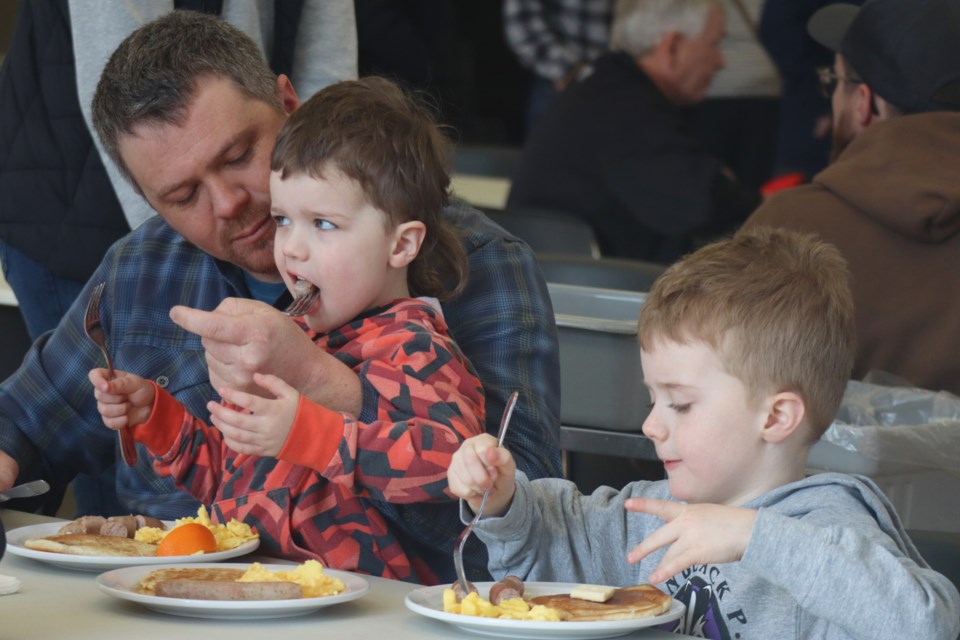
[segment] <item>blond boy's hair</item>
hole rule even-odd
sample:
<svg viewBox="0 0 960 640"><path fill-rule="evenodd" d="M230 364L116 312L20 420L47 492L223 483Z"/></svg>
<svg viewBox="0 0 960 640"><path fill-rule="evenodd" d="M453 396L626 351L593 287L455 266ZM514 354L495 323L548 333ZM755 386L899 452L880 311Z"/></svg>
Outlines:
<svg viewBox="0 0 960 640"><path fill-rule="evenodd" d="M782 229L758 227L706 246L676 262L655 282L640 312L638 332L641 348L649 352L660 341L687 343L701 341L714 349L726 371L743 382L752 400L773 392L791 391L803 398L812 439L817 440L833 420L852 370L856 340L853 302L846 262L835 247L812 236Z"/></svg>

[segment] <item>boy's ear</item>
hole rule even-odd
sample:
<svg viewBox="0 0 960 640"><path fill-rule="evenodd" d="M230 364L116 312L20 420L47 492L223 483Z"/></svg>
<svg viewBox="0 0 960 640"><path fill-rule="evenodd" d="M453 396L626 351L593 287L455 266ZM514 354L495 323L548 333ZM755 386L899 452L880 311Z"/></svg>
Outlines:
<svg viewBox="0 0 960 640"><path fill-rule="evenodd" d="M389 259L390 266L396 268L406 267L413 261L418 254L426 233L425 223L418 221L408 221L397 226L395 230L394 243Z"/></svg>
<svg viewBox="0 0 960 640"><path fill-rule="evenodd" d="M769 408L762 435L763 440L770 443L782 442L799 428L805 417L805 407L803 399L796 392L780 392L771 396Z"/></svg>

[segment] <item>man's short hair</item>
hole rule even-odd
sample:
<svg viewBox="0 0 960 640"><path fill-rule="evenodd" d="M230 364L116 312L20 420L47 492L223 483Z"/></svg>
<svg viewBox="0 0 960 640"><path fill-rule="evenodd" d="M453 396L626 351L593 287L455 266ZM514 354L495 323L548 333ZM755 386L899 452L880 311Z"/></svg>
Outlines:
<svg viewBox="0 0 960 640"><path fill-rule="evenodd" d="M330 172L337 171L358 183L368 202L385 213L390 228L407 221L418 220L425 223L427 232L419 254L407 271L411 293L445 299L459 293L466 281L467 259L457 234L446 221L442 212L449 202L449 168L453 148L437 123L433 111L422 101L385 78L367 77L359 80L338 82L321 90L290 115L279 132L271 161L271 171L279 172L282 179L295 174L306 174L315 178L329 178Z"/></svg>
<svg viewBox="0 0 960 640"><path fill-rule="evenodd" d="M92 104L94 126L107 152L134 187L139 188L120 156L119 139L121 135L129 135L139 124L184 124L189 104L199 84L212 77L227 78L245 95L268 104L279 111L283 109L277 90L276 76L271 70L258 46L244 33L217 17L194 11L173 11L139 28L124 39L108 60L97 86Z"/></svg>
<svg viewBox="0 0 960 640"><path fill-rule="evenodd" d="M768 227L757 227L704 247L675 263L655 282L642 307L637 328L641 347L647 351L663 340L681 343L702 342L714 349L727 372L741 380L752 398L783 391L794 391L803 399L813 439L819 438L833 420L852 371L856 342L853 301L846 262L836 248L812 235Z"/></svg>
<svg viewBox="0 0 960 640"><path fill-rule="evenodd" d="M868 0L862 7L844 3L832 4L818 10L808 22L808 31L813 38L830 49L842 55L848 67L879 96L905 113L946 110L951 111L960 110L960 2L956 0Z"/></svg>
<svg viewBox="0 0 960 640"><path fill-rule="evenodd" d="M665 34L674 31L678 32L689 38L696 38L704 32L711 8L723 10L716 0L618 0L615 7L611 33L611 50L624 51L635 57L645 56L655 47Z"/></svg>

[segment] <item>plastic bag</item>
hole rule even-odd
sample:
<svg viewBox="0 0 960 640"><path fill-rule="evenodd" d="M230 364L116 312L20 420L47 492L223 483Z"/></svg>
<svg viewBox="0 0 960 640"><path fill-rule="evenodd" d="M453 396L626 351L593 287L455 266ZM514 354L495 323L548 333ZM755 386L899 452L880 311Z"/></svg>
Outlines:
<svg viewBox="0 0 960 640"><path fill-rule="evenodd" d="M874 460L931 469L941 469L960 475L960 397L946 392L937 392L911 387L893 387L854 381L850 381L835 420L821 439L842 448Z"/></svg>

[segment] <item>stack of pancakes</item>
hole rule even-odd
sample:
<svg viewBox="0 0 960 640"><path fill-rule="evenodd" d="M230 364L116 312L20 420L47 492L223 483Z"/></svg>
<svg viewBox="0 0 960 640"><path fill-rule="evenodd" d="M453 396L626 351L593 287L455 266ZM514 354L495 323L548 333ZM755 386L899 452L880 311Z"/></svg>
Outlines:
<svg viewBox="0 0 960 640"><path fill-rule="evenodd" d="M603 621L646 618L663 614L670 609L672 598L653 585L643 584L616 590L612 598L603 603L573 598L569 594L549 595L534 597L527 601L532 605L542 605L558 610L562 621Z"/></svg>
<svg viewBox="0 0 960 640"><path fill-rule="evenodd" d="M112 556L143 557L156 556L157 545L142 542L129 538L96 534L59 534L42 538L26 540L23 545L29 549L63 554L89 556Z"/></svg>

